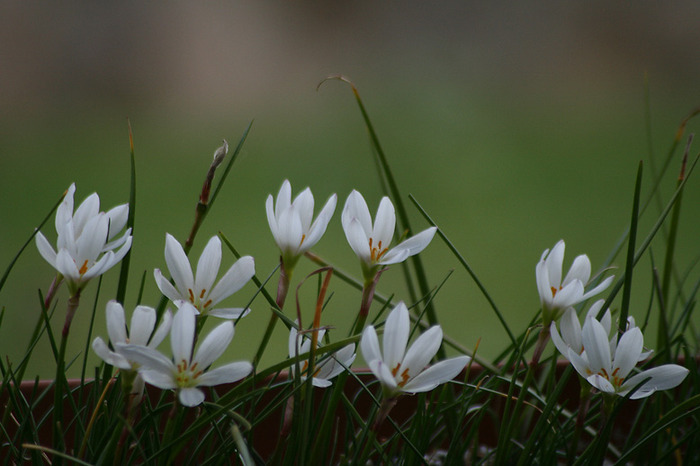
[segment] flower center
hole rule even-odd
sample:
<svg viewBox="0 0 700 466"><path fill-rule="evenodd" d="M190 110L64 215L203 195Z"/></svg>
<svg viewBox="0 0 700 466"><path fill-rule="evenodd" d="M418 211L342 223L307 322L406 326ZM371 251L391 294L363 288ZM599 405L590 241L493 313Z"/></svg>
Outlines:
<svg viewBox="0 0 700 466"><path fill-rule="evenodd" d="M608 374L605 368L601 368L597 374L603 377L611 383L615 388L619 388L625 380L625 377L618 377L619 368L617 368L611 373L613 374ZM592 375L592 371L588 370L589 375Z"/></svg>
<svg viewBox="0 0 700 466"><path fill-rule="evenodd" d="M399 388L400 387L403 388L406 384L410 378L408 368L407 368L402 371L400 375L401 379L397 384ZM392 375L396 378L401 366L401 363L398 363L395 368L391 370Z"/></svg>
<svg viewBox="0 0 700 466"><path fill-rule="evenodd" d="M557 292L558 291L562 289L561 285L558 289L554 287L551 287L552 297L554 298Z"/></svg>
<svg viewBox="0 0 700 466"><path fill-rule="evenodd" d="M196 380L203 372L203 370L198 370L197 367L198 363L196 362L190 366L188 362L183 358L180 363L178 363L176 367L178 372L175 378L177 385L182 388L193 387L197 386Z"/></svg>
<svg viewBox="0 0 700 466"><path fill-rule="evenodd" d="M380 260L381 257L388 251L388 247L382 249L382 240L379 241L376 247L373 246L373 238L369 237L369 245L371 256L371 260L375 262Z"/></svg>
<svg viewBox="0 0 700 466"><path fill-rule="evenodd" d="M201 312L211 305L212 301L211 299L207 300L203 305L202 300L206 295L207 289L202 289L198 296L195 296L192 289L188 289L189 300L194 306L196 308Z"/></svg>

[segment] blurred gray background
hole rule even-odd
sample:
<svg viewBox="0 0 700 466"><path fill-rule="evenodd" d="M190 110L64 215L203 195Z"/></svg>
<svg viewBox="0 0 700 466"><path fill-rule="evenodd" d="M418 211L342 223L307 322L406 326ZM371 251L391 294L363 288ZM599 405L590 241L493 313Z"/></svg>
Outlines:
<svg viewBox="0 0 700 466"><path fill-rule="evenodd" d="M522 331L539 307L533 271L542 251L563 237L567 242L566 268L576 254L588 253L596 271L628 224L638 160L645 160L645 190L668 150L682 118L700 102L700 5L696 2L382 2L86 2L4 2L0 3L0 264L3 270L62 192L75 180L77 202L97 190L105 208L128 201L129 179L127 116L133 126L137 161L137 218L127 310L135 305L139 280L145 272L144 303L156 305L158 297L151 270L166 267L162 255L165 231L184 241L191 225L196 200L213 151L224 137L234 146L250 121L254 121L248 141L218 202L201 231L192 255L194 262L207 238L221 230L241 252L255 256L259 276L266 277L276 265L277 253L265 220L264 201L288 177L295 192L310 185L319 204L336 191L340 204L326 236L314 250L343 270L359 275L359 266L345 240L338 217L350 189L360 189L374 210L382 195L365 129L349 87L333 80L316 89L325 76L342 72L357 85L404 193L413 193L474 268L516 332ZM480 352L491 357L503 348L505 334L484 299L443 243L436 241L423 254L434 287L455 269L434 303L448 333L470 348L481 338ZM6 313L0 329L0 354L18 360L39 313L37 289L46 290L54 274L31 244L23 254L0 295ZM98 307L94 335L106 335L103 321L104 303L114 295L116 270L106 276L99 299L95 302L96 283L85 293L71 338L73 355L84 350L92 306ZM692 179L685 194L678 250L679 271L683 272L697 257L699 188ZM257 299L253 313L238 325L230 358L251 358L269 314L265 302ZM335 294L323 320L344 334L359 305L359 295L336 279ZM643 317L649 298L649 260L644 260L635 284L632 314ZM379 292L408 300L400 270L394 268L383 276ZM672 192L681 161L677 153L661 186L664 203ZM265 362L285 355L286 334L280 330ZM642 221L640 236L645 236L659 211L653 203ZM35 358L34 373L51 374L51 357ZM62 326L66 290L59 295L54 325ZM250 287L226 301L241 306L253 295ZM411 205L414 229L427 226ZM305 262L295 276L296 283L314 267ZM301 311L311 321L312 301L308 298ZM645 82L648 82L650 117L645 112ZM663 243L655 242L657 263L663 256ZM43 231L54 241L53 221ZM686 134L698 128L692 119ZM224 267L234 260L225 252ZM311 297L315 285L304 286Z"/></svg>

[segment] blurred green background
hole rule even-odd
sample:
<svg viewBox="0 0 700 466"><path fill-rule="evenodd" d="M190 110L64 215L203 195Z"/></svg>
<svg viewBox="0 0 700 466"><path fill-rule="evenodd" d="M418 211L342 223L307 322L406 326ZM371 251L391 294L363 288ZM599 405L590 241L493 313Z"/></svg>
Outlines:
<svg viewBox="0 0 700 466"><path fill-rule="evenodd" d="M71 2L70 7L49 2L4 2L0 8L0 263L4 268L65 189L75 180L77 203L96 190L105 209L128 200L129 172L127 116L132 123L137 161L137 212L127 310L134 308L140 275L146 273L144 303L156 305L159 295L151 274L156 267L165 268L163 250L166 231L184 241L191 225L197 197L214 150L225 137L233 146L252 119L251 134L217 203L200 232L191 256L195 261L207 239L221 230L242 253L254 255L261 279L275 267L278 255L266 222L263 202L288 178L295 193L310 185L319 206L335 191L340 203L329 229L314 251L345 271L359 275L359 265L345 241L339 215L347 195L353 187L363 193L373 212L382 196L366 131L348 86L335 81L316 87L325 76L342 72L357 84L403 192L413 194L468 260L516 332L522 331L539 307L533 271L542 251L563 237L567 243L566 269L576 255L587 252L597 270L628 224L637 162L664 158L681 119L700 103L699 3L690 1L662 3L590 2L583 4L552 2L412 2L208 2L204 4L120 2ZM472 348L481 337L480 353L492 358L506 345L506 335L481 293L438 239L422 254L433 286L455 269L434 303L446 333ZM0 356L18 363L39 313L38 288L46 292L54 273L31 244L21 257L0 295L5 314L0 331ZM685 192L677 257L680 272L690 266L698 255L700 187L696 176ZM227 359L251 359L270 314L264 300L257 299L251 315L240 322ZM337 279L332 282L333 298L322 321L344 335L359 306L359 294ZM86 290L70 336L69 355L84 351L97 282ZM632 314L642 319L650 296L649 259L644 259L635 278ZM105 336L104 303L116 293L116 268L104 279L93 334ZM50 377L55 366L45 338L26 376ZM383 275L378 292L408 300L398 267ZM263 365L285 356L287 334L280 327ZM680 164L680 151L661 185L664 201L672 192ZM653 203L642 221L640 235L645 237L658 211ZM232 306L246 304L254 289L248 287L225 302ZM61 329L67 295L62 289L53 325ZM647 131L644 76L648 76L651 131ZM294 287L313 266L304 261L295 275ZM304 319L310 323L313 301L301 300ZM657 263L663 258L663 237L653 243ZM410 205L415 230L427 226ZM645 194L651 184L651 164L645 164ZM43 232L55 241L52 219ZM686 135L697 129L699 122L691 120ZM225 253L223 267L232 264L232 255ZM303 287L310 298L315 284Z"/></svg>

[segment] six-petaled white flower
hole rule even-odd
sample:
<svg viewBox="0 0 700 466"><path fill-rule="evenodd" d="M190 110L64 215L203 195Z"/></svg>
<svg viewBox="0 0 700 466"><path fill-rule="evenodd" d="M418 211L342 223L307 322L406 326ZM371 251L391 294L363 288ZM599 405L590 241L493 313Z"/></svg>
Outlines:
<svg viewBox="0 0 700 466"><path fill-rule="evenodd" d="M579 374L585 378L592 385L603 393L625 396L632 390L636 390L629 398L634 399L646 397L658 390L663 390L675 387L681 383L689 372L686 368L673 364L669 364L656 367L629 376L642 355L643 337L641 330L637 327L632 327L623 334L612 353L608 332L601 323L592 317L588 317L583 327L582 336L584 351L579 355L573 348L568 348L568 358Z"/></svg>
<svg viewBox="0 0 700 466"><path fill-rule="evenodd" d="M440 325L433 326L418 337L407 351L407 347L410 331L410 321L408 311L404 303L400 302L390 313L385 323L383 338L383 353L380 348L376 331L373 326L367 326L363 331L360 344L363 355L373 373L381 383L385 395L388 399L404 392L409 393L426 392L454 378L466 365L471 358L467 356L460 356L439 362L427 368L426 367L437 352L442 342L442 331Z"/></svg>
<svg viewBox="0 0 700 466"><path fill-rule="evenodd" d="M331 195L313 223L314 199L311 190L307 187L292 201L292 192L290 182L286 179L282 185L273 206L273 196L269 195L266 201L266 210L268 222L273 236L281 252L283 263L287 273L291 272L299 258L319 241L324 233L336 207L337 199L336 194Z"/></svg>
<svg viewBox="0 0 700 466"><path fill-rule="evenodd" d="M123 307L119 302L112 300L106 305L106 322L109 339L115 349L113 352L101 337L96 337L91 346L96 354L107 363L120 369L127 370L134 369L135 364L122 354L116 347L117 343L130 344L156 348L165 338L170 330L173 315L169 309L164 313L160 324L154 334L156 319L156 311L152 307L139 305L134 309L127 334L126 320Z"/></svg>
<svg viewBox="0 0 700 466"><path fill-rule="evenodd" d="M420 252L428 246L436 231L436 227L431 227L402 242L393 248L389 249L394 233L396 221L394 206L387 196L381 199L373 225L369 209L362 195L354 189L348 197L345 204L341 219L346 237L352 249L360 259L365 280L372 280L380 266L398 263Z"/></svg>
<svg viewBox="0 0 700 466"><path fill-rule="evenodd" d="M128 217L128 204L120 205L106 212L101 212L99 196L95 193L89 195L73 213L75 186L74 182L68 189L56 212L55 225L57 233L57 250L53 249L46 237L39 231L36 235L36 245L43 258L53 266L66 281L72 295L83 288L89 280L104 273L123 259L129 250L132 242L130 227L117 241L112 239L125 227Z"/></svg>
<svg viewBox="0 0 700 466"><path fill-rule="evenodd" d="M355 344L350 344L329 355L325 355L318 357L316 362L312 380L313 385L322 388L332 385L331 379L339 375L342 371L351 366L354 361L356 356L355 349ZM290 358L310 352L312 340L308 335L301 337L295 327L290 328L289 345L289 354ZM308 377L308 371L309 361L306 359L300 362L300 376L302 381ZM321 346L320 342L325 333L325 330L318 330L318 346ZM295 369L295 365L291 365L291 372L293 376Z"/></svg>
<svg viewBox="0 0 700 466"><path fill-rule="evenodd" d="M107 363L122 370L133 387L132 393L142 393L143 379L136 372L140 364L130 360L118 350L117 343L140 345L155 348L162 342L169 332L172 321L172 313L168 310L163 314L161 323L154 332L156 320L156 310L150 307L141 305L135 307L127 333L125 314L123 307L119 302L112 300L106 305L106 317L107 331L114 350L111 350L101 337L96 337L91 346L96 354Z"/></svg>
<svg viewBox="0 0 700 466"><path fill-rule="evenodd" d="M159 269L155 269L154 274L158 286L162 293L179 307L186 302L192 304L200 315L209 315L229 319L234 319L250 311L245 308L213 308L220 302L242 288L252 277L255 272L254 259L249 256L242 257L232 265L215 286L214 285L221 263L221 243L218 237L212 237L204 248L197 265L196 276L194 275L188 259L180 243L171 234L166 234L165 259L176 286L174 286L165 278Z"/></svg>
<svg viewBox="0 0 700 466"><path fill-rule="evenodd" d="M160 388L177 390L180 402L185 406L192 407L201 404L205 398L205 393L197 387L213 386L237 381L247 376L252 370L252 365L248 362L233 362L208 371L209 366L221 356L233 338L234 328L232 321L227 321L215 327L199 345L197 351L193 353L193 348L196 324L196 310L190 303L183 303L173 319L170 337L173 356L172 360L153 348L129 344L117 344L118 351L129 359L141 364L140 373L145 382Z"/></svg>
<svg viewBox="0 0 700 466"><path fill-rule="evenodd" d="M561 239L551 250L547 249L543 253L536 267L536 280L542 308L544 325L549 326L552 321L557 320L563 311L567 308L575 305L605 290L613 280L613 276L608 277L592 290L585 292L585 288L591 276L591 266L589 258L584 254L576 257L566 276L562 279L562 273L565 244Z"/></svg>

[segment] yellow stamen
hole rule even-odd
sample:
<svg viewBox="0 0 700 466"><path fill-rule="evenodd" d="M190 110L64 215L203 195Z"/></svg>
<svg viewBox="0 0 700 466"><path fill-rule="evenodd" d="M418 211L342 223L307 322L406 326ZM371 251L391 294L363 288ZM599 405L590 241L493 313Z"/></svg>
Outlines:
<svg viewBox="0 0 700 466"><path fill-rule="evenodd" d="M393 369L391 371L392 376L396 377L396 375L398 372L401 366L401 363L398 363L396 367Z"/></svg>
<svg viewBox="0 0 700 466"><path fill-rule="evenodd" d="M202 290L199 297L201 299L203 298L206 292L206 289L202 289Z"/></svg>
<svg viewBox="0 0 700 466"><path fill-rule="evenodd" d="M398 383L398 385L399 387L403 387L408 381L410 377L408 373L408 368L406 368L401 374L402 381Z"/></svg>
<svg viewBox="0 0 700 466"><path fill-rule="evenodd" d="M194 298L194 294L192 290L193 289L188 289L189 296L189 300L194 304L195 299Z"/></svg>
<svg viewBox="0 0 700 466"><path fill-rule="evenodd" d="M85 260L83 264L80 268L79 270L79 274L82 276L83 275L87 272L88 268L88 260Z"/></svg>
<svg viewBox="0 0 700 466"><path fill-rule="evenodd" d="M302 234L302 236L301 240L299 244L299 247L302 247L300 246L304 243L305 239L305 236L306 238L305 234Z"/></svg>

